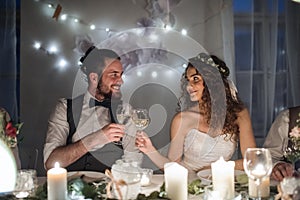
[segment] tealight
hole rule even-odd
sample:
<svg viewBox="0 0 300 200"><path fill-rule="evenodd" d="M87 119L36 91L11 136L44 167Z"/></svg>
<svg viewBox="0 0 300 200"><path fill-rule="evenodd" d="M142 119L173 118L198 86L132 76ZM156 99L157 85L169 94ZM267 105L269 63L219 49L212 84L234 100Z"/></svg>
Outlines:
<svg viewBox="0 0 300 200"><path fill-rule="evenodd" d="M153 170L151 169L142 169L141 184L141 186L147 186L151 184L152 174L153 176Z"/></svg>

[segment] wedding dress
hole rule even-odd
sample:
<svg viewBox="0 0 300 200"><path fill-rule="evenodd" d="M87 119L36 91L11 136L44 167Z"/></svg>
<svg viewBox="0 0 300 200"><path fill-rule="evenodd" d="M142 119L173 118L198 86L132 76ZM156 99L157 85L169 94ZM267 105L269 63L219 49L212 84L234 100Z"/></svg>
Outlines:
<svg viewBox="0 0 300 200"><path fill-rule="evenodd" d="M200 170L205 167L210 166L211 163L216 161L222 156L226 160L230 160L236 149L236 142L231 141L228 136L224 135L220 135L214 138L205 133L199 131L195 129L191 129L188 133L185 138L184 147L184 151L183 164L191 170L196 172Z"/></svg>

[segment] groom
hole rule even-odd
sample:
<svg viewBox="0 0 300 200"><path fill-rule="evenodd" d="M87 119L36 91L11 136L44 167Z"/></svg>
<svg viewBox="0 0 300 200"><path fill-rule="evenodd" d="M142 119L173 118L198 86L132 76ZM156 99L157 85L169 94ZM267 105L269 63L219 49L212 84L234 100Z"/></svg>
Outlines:
<svg viewBox="0 0 300 200"><path fill-rule="evenodd" d="M112 102L119 102L122 96L120 89L123 82L122 78L123 68L119 57L114 51L106 49L98 49L92 46L81 59L83 65L81 69L87 76L88 84L87 91L82 95L73 99L60 99L48 122L48 128L44 150L44 163L46 169L52 168L55 162L59 162L60 166L66 168L70 171L75 170L88 170L104 172L106 168L111 168L112 164L123 155L123 147L113 144L123 138L123 144L124 150L132 152L138 151L135 145L135 141L126 136L124 131L125 129L124 125L115 123ZM134 125L129 124L128 131L136 131Z"/></svg>

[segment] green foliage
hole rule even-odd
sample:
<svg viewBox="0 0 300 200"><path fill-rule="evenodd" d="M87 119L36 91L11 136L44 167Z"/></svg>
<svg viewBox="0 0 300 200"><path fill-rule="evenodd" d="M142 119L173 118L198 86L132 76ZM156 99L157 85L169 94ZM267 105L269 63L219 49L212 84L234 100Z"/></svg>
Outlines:
<svg viewBox="0 0 300 200"><path fill-rule="evenodd" d="M188 185L188 192L189 194L198 195L203 193L204 191L204 187L206 186L202 184L200 179L195 179L197 180L194 180L190 183Z"/></svg>

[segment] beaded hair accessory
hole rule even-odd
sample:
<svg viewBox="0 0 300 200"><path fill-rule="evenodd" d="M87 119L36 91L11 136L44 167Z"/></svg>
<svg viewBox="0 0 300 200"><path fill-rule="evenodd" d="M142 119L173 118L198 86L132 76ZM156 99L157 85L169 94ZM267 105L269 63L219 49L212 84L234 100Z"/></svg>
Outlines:
<svg viewBox="0 0 300 200"><path fill-rule="evenodd" d="M237 92L238 92L236 87L232 80L226 78L229 78L228 77L230 73L229 69L223 61L219 61L225 64L220 65L215 63L215 62L212 57L208 55L205 53L201 53L196 56L188 60L193 61L200 62L204 63L209 66L217 68L222 77L228 79L227 80L229 85L230 90L232 98L236 101L237 101Z"/></svg>

